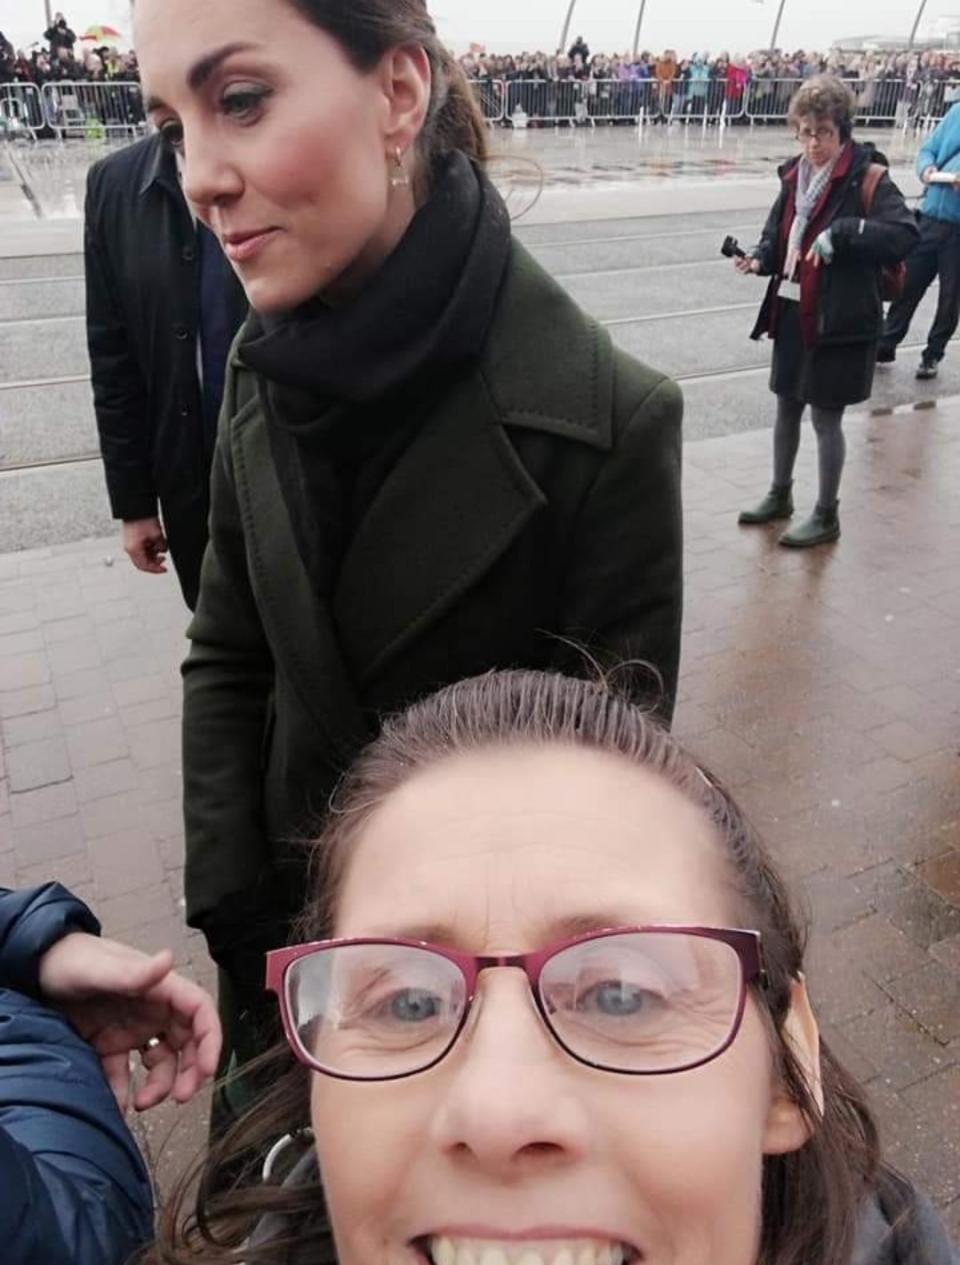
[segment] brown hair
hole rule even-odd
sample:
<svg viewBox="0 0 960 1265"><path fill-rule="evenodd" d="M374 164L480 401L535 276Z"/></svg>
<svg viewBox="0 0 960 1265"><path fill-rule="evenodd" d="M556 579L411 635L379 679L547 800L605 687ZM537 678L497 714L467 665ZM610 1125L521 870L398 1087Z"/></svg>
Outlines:
<svg viewBox="0 0 960 1265"><path fill-rule="evenodd" d="M794 95L789 106L788 121L791 126L797 126L802 118L811 116L819 120L828 120L834 123L842 140L846 141L851 137L857 104L854 94L846 83L832 75L822 74L811 77Z"/></svg>
<svg viewBox="0 0 960 1265"><path fill-rule="evenodd" d="M770 857L728 792L646 711L599 683L533 671L500 671L450 686L386 722L381 733L359 757L341 785L330 816L313 853L309 903L295 932L300 940L320 939L333 933L337 900L354 842L377 806L418 772L459 754L504 746L565 744L615 754L658 774L703 811L714 824L738 900L741 924L761 932L768 983L753 992L767 1025L779 1081L810 1122L810 1138L800 1150L764 1160L760 1265L842 1265L850 1258L861 1201L872 1186L892 1221L907 1202L902 1181L880 1164L876 1127L857 1085L822 1043L823 1113L817 1108L803 1071L784 1032L793 982L802 974L806 935ZM296 1189L258 1184L259 1167L269 1147L283 1134L303 1129L309 1123L309 1075L284 1049L263 1061L273 1085L263 1101L233 1128L207 1158L193 1212L184 1218L194 1188L188 1176L162 1222L161 1239L148 1259L162 1265L273 1265L295 1248L294 1260L319 1264L336 1260L320 1187L316 1182ZM246 1244L252 1228L269 1210L289 1217L284 1235L261 1251ZM212 1193L226 1171L238 1175L234 1190Z"/></svg>
<svg viewBox="0 0 960 1265"><path fill-rule="evenodd" d="M484 161L488 155L487 127L463 70L439 39L424 0L288 0L302 15L337 41L358 71L369 72L391 48L403 45L419 45L429 58L432 80L431 98L425 124L417 143L419 151L428 169L434 162L453 150L460 150L476 161Z"/></svg>

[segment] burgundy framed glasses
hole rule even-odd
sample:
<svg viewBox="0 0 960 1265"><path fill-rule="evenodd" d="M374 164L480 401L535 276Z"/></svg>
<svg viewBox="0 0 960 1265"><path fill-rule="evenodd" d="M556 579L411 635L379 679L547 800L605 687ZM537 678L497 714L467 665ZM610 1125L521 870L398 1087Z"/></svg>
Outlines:
<svg viewBox="0 0 960 1265"><path fill-rule="evenodd" d="M569 939L530 954L479 957L432 944L399 939L347 939L319 941L267 953L266 988L278 995L286 1038L297 1058L313 1070L346 1080L383 1081L409 1077L435 1066L453 1048L466 1023L484 970L518 968L526 974L535 1006L554 1041L574 1059L595 1069L631 1075L680 1073L711 1061L730 1047L740 1029L749 984L765 982L759 931L700 927L648 926L606 929Z"/></svg>

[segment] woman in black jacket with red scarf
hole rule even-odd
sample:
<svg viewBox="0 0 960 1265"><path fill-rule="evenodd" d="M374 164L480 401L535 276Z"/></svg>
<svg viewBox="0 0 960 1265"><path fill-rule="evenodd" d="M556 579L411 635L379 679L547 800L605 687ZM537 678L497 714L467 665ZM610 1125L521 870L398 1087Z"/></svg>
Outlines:
<svg viewBox="0 0 960 1265"><path fill-rule="evenodd" d="M810 404L818 445L820 495L811 517L780 537L780 544L801 549L839 539L838 492L846 452L841 420L846 407L870 398L883 315L882 272L904 260L918 234L915 220L871 146L860 145L851 139L855 99L845 84L831 76L818 76L808 81L791 102L790 116L804 151L780 169L781 188L758 245L751 254L736 261L737 269L771 278L752 338L768 335L775 341L770 386L777 398L772 488L758 506L740 513L740 524L755 525L790 518L793 513L792 480L803 411Z"/></svg>

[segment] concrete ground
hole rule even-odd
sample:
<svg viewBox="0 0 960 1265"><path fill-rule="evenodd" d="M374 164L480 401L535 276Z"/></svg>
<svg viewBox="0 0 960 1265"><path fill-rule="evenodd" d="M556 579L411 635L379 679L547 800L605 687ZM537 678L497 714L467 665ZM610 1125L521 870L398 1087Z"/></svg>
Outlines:
<svg viewBox="0 0 960 1265"><path fill-rule="evenodd" d="M937 383L917 385L911 373L916 348L878 377L874 400L848 423L849 457L842 494L843 539L833 548L796 555L778 548L772 531L737 529L735 511L763 491L769 479L767 349L745 339L761 290L716 257L723 234L754 237L773 194L773 163L789 151L783 132L698 134L679 128L636 135L629 129L517 137L499 177L518 215L531 200L532 180L517 159L534 153L546 175L543 196L518 220L518 235L625 348L680 378L688 405L685 481L688 597L677 730L738 794L805 896L812 918L811 983L826 1034L871 1093L891 1156L932 1196L960 1237L960 595L960 369L952 352ZM119 557L102 500L82 342L82 292L76 209L86 159L51 157L35 183L58 216L25 218L16 184L0 186L0 370L0 885L61 878L97 905L108 931L149 948L171 943L185 968L211 979L202 944L182 927L178 664L183 656L185 620L175 579L141 576ZM203 1133L200 1113L160 1112L142 1134L165 1182ZM805 433L796 480L801 506L814 499L813 435ZM916 142L885 138L905 189L913 188L903 164Z"/></svg>

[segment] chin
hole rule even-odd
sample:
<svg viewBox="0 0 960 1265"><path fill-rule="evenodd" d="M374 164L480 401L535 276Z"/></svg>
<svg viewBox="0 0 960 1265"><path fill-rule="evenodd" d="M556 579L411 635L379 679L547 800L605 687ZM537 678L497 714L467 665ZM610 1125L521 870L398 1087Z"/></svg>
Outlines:
<svg viewBox="0 0 960 1265"><path fill-rule="evenodd" d="M248 301L255 311L262 314L271 314L292 310L304 303L316 293L316 288L306 288L302 284L294 285L279 279L262 278L241 278Z"/></svg>

